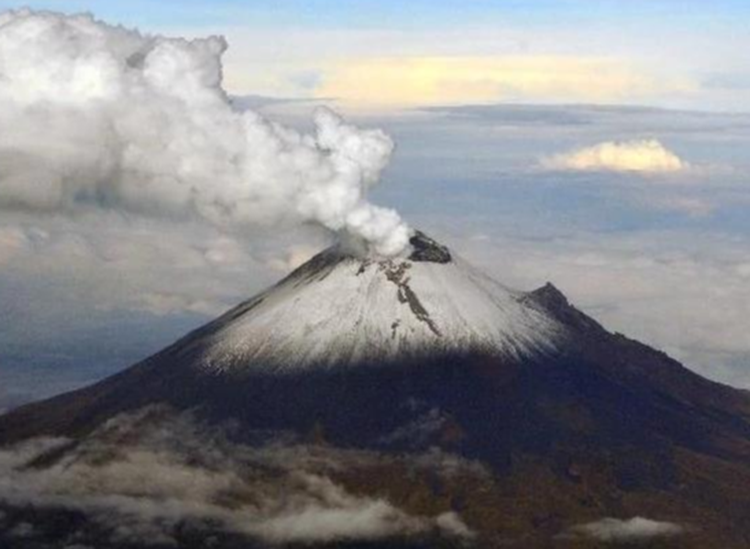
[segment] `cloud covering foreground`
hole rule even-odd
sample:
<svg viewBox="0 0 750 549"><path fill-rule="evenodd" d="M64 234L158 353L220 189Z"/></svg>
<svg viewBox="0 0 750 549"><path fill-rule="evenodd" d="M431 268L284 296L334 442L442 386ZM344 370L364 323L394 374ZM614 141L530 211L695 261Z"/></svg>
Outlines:
<svg viewBox="0 0 750 549"><path fill-rule="evenodd" d="M44 543L57 522L51 517L69 512L86 520L71 523L65 539L55 539L57 544L99 542L144 545L171 545L182 539L216 541L219 536L238 537L270 544L328 542L339 540L372 540L433 535L461 539L473 535L456 514L448 512L432 516L412 516L385 500L352 494L332 478L346 468L366 467L386 458L370 452L347 451L308 446L281 436L267 439L245 444L230 441L231 426L226 430L205 427L187 415L174 415L165 409L152 407L133 414L116 417L81 442L65 439L34 439L0 451L0 533L10 530L11 536ZM449 474L439 456L425 459L414 466L434 470L436 475ZM30 505L39 513L21 521L13 513Z"/></svg>
<svg viewBox="0 0 750 549"><path fill-rule="evenodd" d="M366 240L377 254L396 255L408 245L409 230L395 211L371 205L365 196L389 161L394 143L380 130L358 130L324 108L315 113L313 134L304 134L266 120L256 112L235 109L222 86L222 56L228 45L219 37L190 40L147 35L102 23L87 15L66 16L53 13L24 10L0 13L0 126L0 208L11 210L72 213L87 208L106 208L168 218L201 218L230 231L261 225L313 223L333 231L350 233Z"/></svg>

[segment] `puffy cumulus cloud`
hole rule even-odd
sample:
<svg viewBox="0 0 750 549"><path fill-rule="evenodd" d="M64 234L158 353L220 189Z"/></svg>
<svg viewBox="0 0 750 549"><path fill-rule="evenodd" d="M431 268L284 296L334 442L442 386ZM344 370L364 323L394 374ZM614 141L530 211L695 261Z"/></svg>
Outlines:
<svg viewBox="0 0 750 549"><path fill-rule="evenodd" d="M68 16L47 12L23 10L0 13L0 126L0 207L12 210L71 212L89 207L120 209L141 214L179 218L199 217L225 229L238 230L259 225L314 223L333 231L347 232L368 241L376 254L395 255L407 248L410 231L395 211L370 204L366 195L390 160L394 142L380 130L358 130L327 109L319 109L314 116L314 133L304 134L272 122L251 110L235 110L222 86L222 56L228 45L221 37L190 40L147 35L102 23L87 15Z"/></svg>
<svg viewBox="0 0 750 549"><path fill-rule="evenodd" d="M193 541L225 532L273 544L325 542L340 540L371 540L418 535L439 535L462 539L473 535L457 515L448 511L433 517L412 516L382 499L353 495L330 477L338 470L379 459L376 454L303 446L277 438L255 446L231 442L225 430L206 427L186 415L175 415L163 408L150 408L114 418L81 442L64 439L34 439L0 451L0 501L10 509L33 507L44 516L45 510L63 509L84 513L90 525L78 525L77 542L97 544L103 534L108 543L177 544L187 531ZM29 524L39 529L44 536L44 524ZM18 515L14 520L19 523L29 520Z"/></svg>
<svg viewBox="0 0 750 549"><path fill-rule="evenodd" d="M604 542L628 542L649 540L654 538L675 536L684 532L684 527L670 522L661 522L641 517L635 517L625 520L610 518L606 518L590 523L575 526L569 531L570 535L591 538Z"/></svg>
<svg viewBox="0 0 750 549"><path fill-rule="evenodd" d="M665 88L682 89L686 86L678 82L666 83L615 59L579 56L545 56L537 55L515 56L448 56L430 57L401 55L383 58L375 57L357 58L331 63L320 71L315 94L319 97L335 97L352 106L377 107L394 107L484 103L519 100L568 101L589 102L612 101L652 94Z"/></svg>
<svg viewBox="0 0 750 549"><path fill-rule="evenodd" d="M547 169L571 171L592 171L633 172L645 174L666 174L685 171L689 169L689 164L667 149L656 139L619 142L605 142L592 146L542 159L541 164Z"/></svg>

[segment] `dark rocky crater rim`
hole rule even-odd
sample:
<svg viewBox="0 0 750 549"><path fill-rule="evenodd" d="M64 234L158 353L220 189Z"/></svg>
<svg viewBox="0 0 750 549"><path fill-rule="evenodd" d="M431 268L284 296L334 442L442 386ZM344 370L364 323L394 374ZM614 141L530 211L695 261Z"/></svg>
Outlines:
<svg viewBox="0 0 750 549"><path fill-rule="evenodd" d="M422 232L417 230L411 238L409 242L412 247L412 252L409 257L410 261L421 262L446 263L451 262L452 258L451 254L448 248L442 245Z"/></svg>

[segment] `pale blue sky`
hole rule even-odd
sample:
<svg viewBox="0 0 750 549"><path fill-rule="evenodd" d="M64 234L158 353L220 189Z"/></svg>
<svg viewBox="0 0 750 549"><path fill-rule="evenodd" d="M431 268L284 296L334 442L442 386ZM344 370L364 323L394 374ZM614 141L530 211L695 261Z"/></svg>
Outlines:
<svg viewBox="0 0 750 549"><path fill-rule="evenodd" d="M18 2L0 0L0 9L27 6L71 12L89 11L110 22L138 27L145 31L196 36L211 33L227 35L231 47L226 59L227 85L232 93L286 96L338 96L359 107L373 102L373 96L362 98L350 81L352 69L378 57L377 70L383 72L386 64L399 77L403 60L441 59L439 81L461 87L480 78L496 81L497 89L479 93L466 89L466 102L518 101L535 103L582 102L643 104L717 111L750 111L750 63L737 52L750 50L750 3L738 0L646 0L426 1L355 0L351 1L299 0L214 1L202 0L123 1L57 0ZM458 56L484 60L486 64L459 79L443 60ZM542 88L518 84L524 71L541 69L549 73L549 81ZM436 92L433 102L461 103L460 98ZM623 80L614 90L602 81L602 71L609 71L606 78ZM403 91L405 104L415 105L407 82ZM565 74L576 73L578 89L572 89ZM398 93L384 102L387 107L399 106ZM488 76L486 61L490 60L495 72ZM516 62L512 71L507 68L511 56Z"/></svg>
<svg viewBox="0 0 750 549"><path fill-rule="evenodd" d="M710 3L700 0L525 0L521 1L475 0L411 0L407 2L395 0L163 0L158 2L145 0L51 0L19 2L3 0L0 5L3 9L25 6L69 12L91 11L103 18L141 27L164 25L188 26L192 25L237 24L252 26L259 24L272 24L281 27L298 24L335 27L362 26L441 27L459 25L476 25L478 21L503 23L508 22L524 26L543 24L559 25L576 22L605 25L627 23L666 28L679 24L688 24L699 30L720 22L741 29L746 23L741 20L750 13L750 5L741 0L719 0Z"/></svg>

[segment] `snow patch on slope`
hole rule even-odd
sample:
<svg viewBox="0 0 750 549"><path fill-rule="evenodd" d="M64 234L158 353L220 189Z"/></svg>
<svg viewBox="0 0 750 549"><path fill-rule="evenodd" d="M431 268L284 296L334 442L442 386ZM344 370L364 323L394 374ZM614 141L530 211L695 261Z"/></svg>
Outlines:
<svg viewBox="0 0 750 549"><path fill-rule="evenodd" d="M459 258L443 263L410 259L373 261L348 255L338 248L331 248L315 258L277 285L226 314L197 336L190 346L199 353L199 363L203 369L213 372L260 370L280 373L300 371L312 367L326 368L384 361L400 356L421 356L438 352L487 352L515 358L553 350L565 330L558 322L538 309L523 303L524 294L509 289L481 273Z"/></svg>

